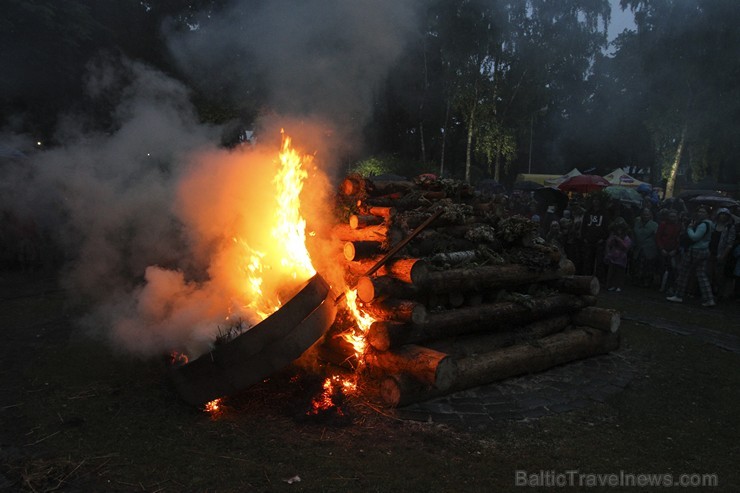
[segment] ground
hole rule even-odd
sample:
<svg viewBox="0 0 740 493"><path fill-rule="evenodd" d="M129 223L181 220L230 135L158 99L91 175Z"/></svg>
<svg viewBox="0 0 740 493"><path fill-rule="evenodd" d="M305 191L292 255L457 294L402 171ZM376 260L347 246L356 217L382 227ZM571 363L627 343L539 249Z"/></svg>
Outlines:
<svg viewBox="0 0 740 493"><path fill-rule="evenodd" d="M68 296L49 275L9 273L0 275L0 325L4 335L0 364L0 488L9 491L149 492L346 491L554 491L542 482L575 470L580 474L713 474L718 480L717 488L697 487L695 491L740 491L740 432L737 425L740 408L740 304L735 300L707 310L693 299L682 305L668 304L657 291L633 287L620 294L602 293L598 305L623 310L621 349L603 359L557 368L548 373L502 382L496 391L505 394L512 388L528 388L525 398L510 401L518 405L475 422L444 419L444 413L420 407L413 413L383 409L370 399L352 399L346 417L307 418L304 411L313 392L310 381L288 383L280 376L225 402L223 411L213 416L184 404L171 385L164 362L135 360L77 332L72 322L77 313L67 302ZM581 399L555 399L552 389L569 379L569 395L583 382ZM557 491L652 491L649 487L637 488L580 486ZM598 389L589 389L589 366L595 373L605 368ZM517 477L528 477L530 487L517 488ZM461 401L447 415L464 411ZM538 394L546 381L549 394Z"/></svg>

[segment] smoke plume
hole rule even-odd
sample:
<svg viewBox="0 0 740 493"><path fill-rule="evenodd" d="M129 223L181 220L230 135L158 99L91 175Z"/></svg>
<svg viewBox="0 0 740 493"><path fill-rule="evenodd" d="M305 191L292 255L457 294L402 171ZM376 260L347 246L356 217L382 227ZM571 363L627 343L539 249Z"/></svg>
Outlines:
<svg viewBox="0 0 740 493"><path fill-rule="evenodd" d="M343 138L351 138L360 130L373 108L374 95L383 82L389 70L417 31L416 1L370 0L361 2L340 0L305 1L301 0L277 0L258 2L234 1L223 11L203 18L196 29L186 32L168 32L170 48L181 69L188 73L197 84L213 93L228 94L235 102L257 93L264 97L268 106L278 113L296 115L310 115L328 120L344 132Z"/></svg>
<svg viewBox="0 0 740 493"><path fill-rule="evenodd" d="M243 244L259 250L259 233L266 229L264 205L270 203L281 127L293 138L299 152L315 156L305 185L303 211L308 223L320 228L328 217L330 181L327 174L348 136L355 135L372 109L373 94L413 28L413 13L406 2L380 1L364 2L260 2L248 11L245 2L235 4L189 33L169 33L174 56L196 82L235 98L256 97L253 82L265 90L269 109L255 124L258 144L226 149L219 147L221 128L199 122L185 85L141 63L119 60L91 63L86 92L99 108L109 108L110 128L105 132L91 131L84 115L66 115L55 138L63 145L31 153L29 158L0 165L1 209L20 224L32 224L30 236L43 258L45 245L58 245L64 285L90 307L82 322L87 329L138 355L151 356L174 350L197 355L208 349L227 317L251 326L258 318L243 306ZM7 136L2 140L22 148L17 136ZM316 268L329 267L329 256L321 256ZM315 248L326 247L316 240Z"/></svg>

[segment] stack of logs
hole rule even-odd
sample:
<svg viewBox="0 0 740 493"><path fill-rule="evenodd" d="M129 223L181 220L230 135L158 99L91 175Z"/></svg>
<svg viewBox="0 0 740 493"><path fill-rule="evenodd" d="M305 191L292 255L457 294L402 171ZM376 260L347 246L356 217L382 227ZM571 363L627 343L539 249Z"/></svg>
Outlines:
<svg viewBox="0 0 740 493"><path fill-rule="evenodd" d="M541 371L563 363L605 353L618 347L620 318L617 311L596 307L599 283L596 277L575 275L574 266L555 245L547 244L536 233L536 225L523 216L509 216L495 199L476 195L470 187L456 182L424 184L402 181L374 182L350 175L341 186L338 195L339 210L347 219L333 228L333 234L343 247L338 259L345 268L345 282L356 287L361 309L375 319L366 334L363 370L378 384L381 397L389 406L399 406L518 375ZM350 320L340 317L324 339L320 354L327 361L348 366L360 364L352 346L341 336Z"/></svg>

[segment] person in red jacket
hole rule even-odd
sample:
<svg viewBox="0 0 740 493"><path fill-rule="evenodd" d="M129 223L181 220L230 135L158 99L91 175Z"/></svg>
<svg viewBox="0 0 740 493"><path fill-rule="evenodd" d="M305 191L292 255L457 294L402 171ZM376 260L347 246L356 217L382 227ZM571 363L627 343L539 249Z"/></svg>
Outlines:
<svg viewBox="0 0 740 493"><path fill-rule="evenodd" d="M670 209L664 220L660 222L656 234L656 242L662 263L662 277L660 291L672 290L675 282L675 274L679 258L679 238L681 231L681 225L678 219L678 213Z"/></svg>

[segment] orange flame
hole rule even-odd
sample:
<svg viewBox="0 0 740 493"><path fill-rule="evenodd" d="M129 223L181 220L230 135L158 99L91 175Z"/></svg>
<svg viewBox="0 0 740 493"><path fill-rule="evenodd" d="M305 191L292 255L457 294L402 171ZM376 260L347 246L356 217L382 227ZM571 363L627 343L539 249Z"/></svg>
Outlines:
<svg viewBox="0 0 740 493"><path fill-rule="evenodd" d="M247 278L243 286L245 298L251 300L246 304L263 320L279 309L282 304L280 290L306 280L316 274L305 244L306 234L306 222L300 214L300 196L307 173L303 168L311 162L311 156L301 157L291 146L291 139L283 134L283 141L279 158L279 168L273 181L275 188L275 209L273 217L269 250L262 251L251 248L246 240L235 236L234 241L242 252L243 263L242 270Z"/></svg>
<svg viewBox="0 0 740 493"><path fill-rule="evenodd" d="M209 402L204 405L204 411L212 415L219 413L221 409L220 408L221 400L222 399L218 398Z"/></svg>
<svg viewBox="0 0 740 493"><path fill-rule="evenodd" d="M356 355L360 360L366 349L366 344L365 336L370 327L375 320L374 318L360 309L357 303L357 289L347 289L345 293L345 300L348 308L354 317L357 325L343 335L344 339L354 347Z"/></svg>
<svg viewBox="0 0 740 493"><path fill-rule="evenodd" d="M341 407L336 406L335 400L335 396L340 393L347 395L357 392L357 385L355 381L336 375L334 375L325 379L322 393L315 397L312 401L311 409L306 413L310 415L315 415L330 409L335 409L338 415L344 415Z"/></svg>

